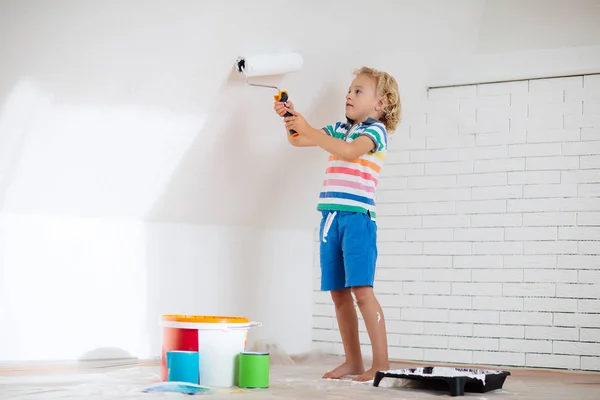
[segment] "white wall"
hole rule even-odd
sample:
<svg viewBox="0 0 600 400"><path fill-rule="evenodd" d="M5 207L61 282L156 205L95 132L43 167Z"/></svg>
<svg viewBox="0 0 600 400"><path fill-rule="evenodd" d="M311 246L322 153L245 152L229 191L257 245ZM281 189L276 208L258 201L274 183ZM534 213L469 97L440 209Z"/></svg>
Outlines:
<svg viewBox="0 0 600 400"><path fill-rule="evenodd" d="M600 156L600 74L566 78L534 80L430 89L422 124L411 124L409 132L394 138L378 197L379 241L380 256L375 287L387 317L391 358L423 361L600 370ZM316 345L341 353L342 349L329 295L317 292L313 323ZM368 339L361 321L364 349L369 352Z"/></svg>
<svg viewBox="0 0 600 400"><path fill-rule="evenodd" d="M325 155L317 149L295 149L288 145L279 118L273 115L271 91L250 87L231 70L238 55L297 50L304 56L305 66L301 73L262 79L288 89L297 106L316 127L341 117L344 95L353 69L363 64L374 65L393 73L401 83L405 121L402 130L421 118L419 107L429 83L443 80L438 71L483 50L478 34L492 3L480 0L455 1L450 8L444 1L378 1L374 3L309 0L282 5L276 1L180 1L173 3L154 1L0 1L0 209L1 220L0 255L0 316L11 322L1 333L12 340L0 341L0 359L71 358L100 346L118 346L136 356L157 355L155 320L161 312L245 314L265 324L254 332L256 338L275 338L291 353L310 349L310 330L293 327L311 316L312 253L308 252L318 218L315 208ZM15 338L34 324L28 312L35 309L56 326L73 326L72 313L95 312L77 332L80 342L53 327L37 344L15 344ZM356 15L377 15L375 27L355 21ZM25 287L25 278L43 277L30 292ZM284 34L275 30L278 20L289 24ZM597 59L583 51L590 63ZM558 56L570 49L556 49Z"/></svg>
<svg viewBox="0 0 600 400"><path fill-rule="evenodd" d="M311 314L310 293L312 254L305 249L311 246L311 233L279 229L265 232L253 227L201 226L186 224L148 223L119 220L1 213L0 221L0 316L2 320L0 360L40 360L77 359L94 350L110 348L94 354L111 358L123 352L142 358L158 356L160 349L159 314L172 312L205 315L245 315L264 325L251 331L250 340L259 339L275 340L289 352L300 353L310 348L310 324Z"/></svg>
<svg viewBox="0 0 600 400"><path fill-rule="evenodd" d="M0 5L0 216L1 335L0 360L74 358L102 346L118 347L140 358L159 354L157 320L160 313L243 314L264 324L253 331L253 337L277 340L290 353L310 350L312 235L319 216L315 209L326 155L317 149L295 149L288 145L280 120L272 111L272 91L247 86L233 71L233 63L239 55L298 50L306 62L301 73L261 79L288 89L296 105L316 127L342 117L345 92L353 69L363 64L375 64L400 76L407 74L417 79L404 84L404 95L421 97L428 63L437 50L461 47L474 31L480 1L467 1L431 18L438 31L452 31L452 35L428 34L407 42L395 53L347 21L378 6L391 10L378 20L377 31L389 37L416 29L416 15L424 15L438 3L387 2L371 5L362 2L306 1L296 3L229 1L180 1L174 4L157 1L1 1ZM32 342L33 330L41 321L49 333ZM289 25L284 34L276 30L278 20ZM85 315L84 323L76 322L72 316ZM43 319L31 318L33 310ZM370 49L357 54L355 48Z"/></svg>

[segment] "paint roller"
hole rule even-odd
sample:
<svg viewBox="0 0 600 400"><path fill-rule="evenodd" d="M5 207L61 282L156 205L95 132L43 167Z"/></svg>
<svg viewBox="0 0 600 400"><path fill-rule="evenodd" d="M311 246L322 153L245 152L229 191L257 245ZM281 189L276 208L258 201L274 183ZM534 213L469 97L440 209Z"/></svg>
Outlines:
<svg viewBox="0 0 600 400"><path fill-rule="evenodd" d="M296 72L302 68L303 64L303 59L299 53L283 53L279 54L267 54L250 56L246 57L242 56L238 57L235 64L236 69L245 79L248 85L276 89L279 92L274 97L275 101L282 102L288 101L289 95L286 90L281 90L276 86L252 83L247 79L250 77L274 75ZM290 136L295 137L299 135L296 131L290 130ZM291 116L292 114L288 112L283 117Z"/></svg>

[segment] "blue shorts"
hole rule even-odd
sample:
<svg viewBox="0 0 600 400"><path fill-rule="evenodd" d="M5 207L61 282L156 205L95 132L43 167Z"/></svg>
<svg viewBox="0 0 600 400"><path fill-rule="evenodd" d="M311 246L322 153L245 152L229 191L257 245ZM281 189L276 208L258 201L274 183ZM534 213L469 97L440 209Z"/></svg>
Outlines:
<svg viewBox="0 0 600 400"><path fill-rule="evenodd" d="M376 244L377 228L375 221L371 219L370 214L340 211L323 211L320 227L320 247L321 291L341 290L347 288L359 286L369 286L373 287L376 263L378 253Z"/></svg>

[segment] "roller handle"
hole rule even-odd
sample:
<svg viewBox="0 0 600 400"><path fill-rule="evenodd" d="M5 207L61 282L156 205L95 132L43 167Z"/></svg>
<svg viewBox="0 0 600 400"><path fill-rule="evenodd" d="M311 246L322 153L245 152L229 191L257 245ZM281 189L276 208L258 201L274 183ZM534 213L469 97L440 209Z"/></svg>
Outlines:
<svg viewBox="0 0 600 400"><path fill-rule="evenodd" d="M281 91L275 96L275 100L280 102L284 102L284 103L288 101L288 95L287 91ZM300 135L293 129L289 131L291 136L296 137ZM292 116L292 115L289 111L283 116L285 117Z"/></svg>

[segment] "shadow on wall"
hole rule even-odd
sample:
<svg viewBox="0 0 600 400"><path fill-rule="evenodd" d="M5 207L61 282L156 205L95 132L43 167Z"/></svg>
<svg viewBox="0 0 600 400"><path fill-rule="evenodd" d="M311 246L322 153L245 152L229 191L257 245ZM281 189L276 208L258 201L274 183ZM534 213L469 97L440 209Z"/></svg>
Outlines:
<svg viewBox="0 0 600 400"><path fill-rule="evenodd" d="M223 85L208 115L208 120L186 152L146 219L147 312L146 327L151 354L159 355L161 330L159 324L160 315L167 313L205 315L218 315L255 316L260 305L255 303L257 274L261 264L261 232L257 225L263 217L261 211L264 206L259 199L263 194L273 172L265 162L263 142L270 138L260 137L260 125L255 124L245 107L256 95L243 80L236 79L232 73ZM267 91L258 94L272 95Z"/></svg>
<svg viewBox="0 0 600 400"><path fill-rule="evenodd" d="M233 72L223 86L210 112L206 123L186 152L158 199L149 211L146 220L191 223L203 225L252 225L258 205L252 198L261 186L262 178L259 174L262 154L251 152L253 137L248 132L246 111L243 106L245 100L244 91L239 88L246 83L237 79L233 79Z"/></svg>

